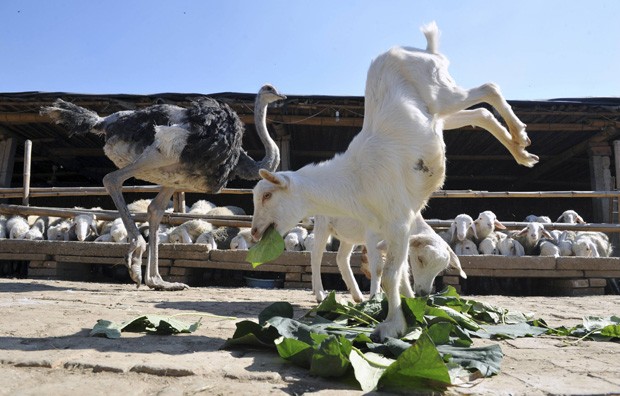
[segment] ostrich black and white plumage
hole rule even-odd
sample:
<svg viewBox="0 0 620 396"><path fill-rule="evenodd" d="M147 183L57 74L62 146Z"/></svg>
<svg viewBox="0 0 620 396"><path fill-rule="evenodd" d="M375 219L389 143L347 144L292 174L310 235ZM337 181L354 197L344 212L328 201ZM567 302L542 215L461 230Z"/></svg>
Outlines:
<svg viewBox="0 0 620 396"><path fill-rule="evenodd" d="M266 116L268 104L287 98L270 85L265 85L260 89L255 102L255 123L257 132L265 148L265 157L259 161L254 160L242 149L242 141L245 128L237 114L226 104L210 98L204 98L194 102L187 108L165 104L155 105L139 110L117 112L102 118L95 112L59 99L51 106L42 108L42 113L75 134L93 133L105 136L104 152L119 169L106 175L103 183L119 211L129 235L130 245L127 261L130 276L139 286L142 282L141 263L147 244L132 219L121 191L124 182L132 177L160 185L161 189L148 208L149 235L148 258L144 281L147 286L160 290L177 290L188 288L186 284L165 282L161 277L158 268L158 244L157 231L166 207L174 192L186 190L217 193L231 180L237 177L248 180L258 180L260 168L275 170L280 162L279 150L267 131Z"/></svg>

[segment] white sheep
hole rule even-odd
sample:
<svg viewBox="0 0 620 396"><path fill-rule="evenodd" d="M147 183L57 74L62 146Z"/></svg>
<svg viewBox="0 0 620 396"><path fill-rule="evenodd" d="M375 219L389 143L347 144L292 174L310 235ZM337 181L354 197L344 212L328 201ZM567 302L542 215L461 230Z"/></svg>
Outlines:
<svg viewBox="0 0 620 396"><path fill-rule="evenodd" d="M457 241L454 245L454 251L457 255L461 256L480 255L476 245L472 240L468 239L464 239L463 241Z"/></svg>
<svg viewBox="0 0 620 396"><path fill-rule="evenodd" d="M23 239L26 234L30 229L30 225L24 217L17 215L11 217L7 220L6 227L7 225L8 234L10 239Z"/></svg>
<svg viewBox="0 0 620 396"><path fill-rule="evenodd" d="M500 253L499 248L499 244L500 238L497 233L494 232L489 234L479 242L478 246L478 250L480 254L485 255L499 255Z"/></svg>
<svg viewBox="0 0 620 396"><path fill-rule="evenodd" d="M237 206L225 206L221 207L215 207L207 212L206 214L210 216L227 216L244 215L246 214L245 210Z"/></svg>
<svg viewBox="0 0 620 396"><path fill-rule="evenodd" d="M562 213L557 220L557 222L564 223L569 223L574 224L578 223L583 224L587 223L584 220L576 211L572 210L567 210Z"/></svg>
<svg viewBox="0 0 620 396"><path fill-rule="evenodd" d="M552 222L549 216L539 216L531 214L531 215L526 216L525 220L523 221L528 222L536 222L544 224L551 224Z"/></svg>
<svg viewBox="0 0 620 396"><path fill-rule="evenodd" d="M284 237L285 249L287 251L301 251L305 249L304 244L303 244L308 234L308 232L306 228L300 226L296 226L289 231Z"/></svg>
<svg viewBox="0 0 620 396"><path fill-rule="evenodd" d="M231 240L230 245L230 250L247 250L256 244L255 243L251 235L251 229L246 227L242 227L239 231L237 235Z"/></svg>
<svg viewBox="0 0 620 396"><path fill-rule="evenodd" d="M478 238L474 221L472 217L467 214L458 214L453 220L450 226L449 232L450 240L449 244L454 245L458 241L463 241L467 239L473 240Z"/></svg>
<svg viewBox="0 0 620 396"><path fill-rule="evenodd" d="M443 130L472 124L483 125L505 145L519 163L532 167L539 160L524 149L530 142L525 131L525 126L512 111L494 84L488 84L468 91L455 85L447 70L448 60L437 52L439 31L434 23L423 28L428 43L427 50L396 47L379 56L372 62L368 72L365 96L365 115L362 130L354 138L345 152L324 163L307 165L296 171L272 172L261 170L262 177L253 190L254 213L252 225L252 236L257 241L272 224L282 236L305 216L318 215L352 218L362 222L365 230L375 233L387 241L387 250L383 273L383 287L386 293L389 308L386 319L375 328L373 338L397 337L405 331L406 322L401 308L400 289L403 274L407 268L409 241L415 219L433 192L442 186L445 176L445 145L443 139ZM480 116L493 116L490 112L464 110L484 100L494 106L508 125L511 134L495 119L484 118L485 124Z"/></svg>
<svg viewBox="0 0 620 396"><path fill-rule="evenodd" d="M57 241L67 241L71 240L71 231L73 228L73 220L61 218L56 220L49 224L46 233L48 240Z"/></svg>
<svg viewBox="0 0 620 396"><path fill-rule="evenodd" d="M527 255L536 255L540 254L540 241L545 238L549 240L553 240L553 236L545 229L543 224L538 222L529 222L527 226L517 233L512 236L519 241L523 246Z"/></svg>
<svg viewBox="0 0 620 396"><path fill-rule="evenodd" d="M218 246L213 231L208 231L199 235L196 239L195 243L198 244L205 244L207 248L208 251L218 249Z"/></svg>
<svg viewBox="0 0 620 396"><path fill-rule="evenodd" d="M88 239L94 240L98 235L97 224L97 220L95 215L90 213L83 213L73 216L73 227L78 241L84 241Z"/></svg>
<svg viewBox="0 0 620 396"><path fill-rule="evenodd" d="M216 207L214 204L206 200L198 200L191 206L188 212L190 214L207 214L208 212Z"/></svg>
<svg viewBox="0 0 620 396"><path fill-rule="evenodd" d="M49 223L49 218L45 216L39 216L33 223L28 231L23 237L23 239L30 240L45 240L44 236Z"/></svg>
<svg viewBox="0 0 620 396"><path fill-rule="evenodd" d="M202 219L194 219L185 222L178 226L168 231L169 243L181 243L190 244L194 242L198 236L208 231L214 230L212 224Z"/></svg>
<svg viewBox="0 0 620 396"><path fill-rule="evenodd" d="M607 235L601 232L585 231L583 232L578 232L573 243L573 251L575 256L590 257L610 257L613 251L613 248Z"/></svg>
<svg viewBox="0 0 620 396"><path fill-rule="evenodd" d="M525 255L525 249L522 244L511 236L501 233L495 233L498 237L498 241L497 246L499 251L501 255L506 256L516 256L520 257Z"/></svg>
<svg viewBox="0 0 620 396"><path fill-rule="evenodd" d="M549 232L552 235L559 250L559 256L574 256L573 245L576 234L574 231L565 230L563 231L557 230L553 230Z"/></svg>
<svg viewBox="0 0 620 396"><path fill-rule="evenodd" d="M490 235L494 233L496 229L501 229L503 230L507 228L497 219L497 217L494 212L488 210L480 213L477 219L473 223L473 227L476 241L480 243L483 239Z"/></svg>

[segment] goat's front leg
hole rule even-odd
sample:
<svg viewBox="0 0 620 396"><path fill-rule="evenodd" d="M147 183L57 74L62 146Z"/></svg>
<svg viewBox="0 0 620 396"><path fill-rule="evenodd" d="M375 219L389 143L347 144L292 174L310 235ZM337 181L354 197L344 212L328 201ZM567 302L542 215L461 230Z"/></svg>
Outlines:
<svg viewBox="0 0 620 396"><path fill-rule="evenodd" d="M386 239L388 243L387 251L383 273L383 285L388 301L388 313L386 319L376 327L372 334L371 338L376 341L382 341L388 337L398 337L405 333L406 327L406 323L402 308L400 293L400 289L403 273L402 267L407 265L408 239L408 227L401 227L403 232L390 232Z"/></svg>
<svg viewBox="0 0 620 396"><path fill-rule="evenodd" d="M158 229L165 210L175 190L174 188L164 187L151 202L148 207L149 237L149 252L147 265L145 275L145 284L149 287L156 290L174 291L190 288L186 284L177 282L172 283L163 280L158 269L158 254L159 234Z"/></svg>

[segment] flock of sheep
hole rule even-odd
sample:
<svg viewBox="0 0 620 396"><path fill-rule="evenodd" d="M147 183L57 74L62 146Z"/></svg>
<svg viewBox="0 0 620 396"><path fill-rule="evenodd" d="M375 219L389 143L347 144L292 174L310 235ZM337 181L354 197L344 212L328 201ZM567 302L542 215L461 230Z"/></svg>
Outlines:
<svg viewBox="0 0 620 396"><path fill-rule="evenodd" d="M453 219L449 229L437 232L450 246L457 255L556 256L610 257L613 249L606 233L590 231L546 230L545 225L553 222L548 216L526 216L527 226L519 231L508 231L492 211L488 210L480 213L475 220L469 214L459 214ZM71 218L55 218L43 216L26 218L16 215L8 218L0 215L0 238L42 240L111 242L127 243L127 231L120 217L112 221L98 221L94 214L79 214ZM216 227L204 219L193 219L174 227L161 225L159 229L160 243L206 244L208 249L247 250L255 244L251 236L250 228L240 227ZM340 239L353 245L363 245L363 238L352 235L357 226L318 217L321 232L320 241L324 250L338 250ZM315 219L310 217L284 235L286 251L312 251L315 244ZM206 200L198 200L187 211L191 214L214 216L246 215L245 210L236 206L226 206L218 207ZM575 210L567 210L557 219L556 223L586 223ZM142 199L127 205L132 213L146 212L150 200ZM141 232L148 238L148 223L140 226Z"/></svg>
<svg viewBox="0 0 620 396"><path fill-rule="evenodd" d="M444 240L449 243L457 255L489 255L522 256L526 255L555 256L609 257L613 250L608 237L605 233L590 231L546 230L544 224L552 224L551 219L547 216L530 215L524 220L529 223L522 230L509 232L492 211L483 211L476 220L466 214L459 214L453 221L449 230L440 233ZM557 223L585 223L582 217L573 210L567 210L557 219Z"/></svg>

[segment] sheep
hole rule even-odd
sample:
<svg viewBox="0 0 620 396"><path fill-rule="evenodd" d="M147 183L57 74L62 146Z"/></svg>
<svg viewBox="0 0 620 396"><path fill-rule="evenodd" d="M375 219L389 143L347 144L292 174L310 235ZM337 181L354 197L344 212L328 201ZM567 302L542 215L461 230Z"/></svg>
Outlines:
<svg viewBox="0 0 620 396"><path fill-rule="evenodd" d="M47 238L48 240L59 241L68 241L72 239L70 234L73 229L73 219L59 219L50 223L46 232Z"/></svg>
<svg viewBox="0 0 620 396"><path fill-rule="evenodd" d="M520 257L525 255L525 249L522 244L511 236L501 233L495 233L499 237L498 240L497 247L501 255L506 256L516 256Z"/></svg>
<svg viewBox="0 0 620 396"><path fill-rule="evenodd" d="M73 216L73 227L78 241L93 240L98 236L97 224L97 220L95 215L91 213L81 213Z"/></svg>
<svg viewBox="0 0 620 396"><path fill-rule="evenodd" d="M573 224L578 223L583 224L587 223L584 220L576 211L572 210L565 210L559 217L556 222L565 223L569 223Z"/></svg>
<svg viewBox="0 0 620 396"><path fill-rule="evenodd" d="M188 212L190 214L206 214L211 210L215 208L214 204L206 200L198 200L191 206Z"/></svg>
<svg viewBox="0 0 620 396"><path fill-rule="evenodd" d="M574 231L564 230L565 231L556 230L552 230L548 233L550 233L554 239L555 243L559 250L559 256L574 256L573 245L576 234Z"/></svg>
<svg viewBox="0 0 620 396"><path fill-rule="evenodd" d="M306 228L300 226L296 226L289 231L284 237L285 247L285 251L301 251L305 249L303 243L308 234L308 232Z"/></svg>
<svg viewBox="0 0 620 396"><path fill-rule="evenodd" d="M476 245L472 240L468 239L464 239L463 241L457 241L454 245L454 251L458 256L465 255L480 255Z"/></svg>
<svg viewBox="0 0 620 396"><path fill-rule="evenodd" d="M475 240L479 243L485 238L495 232L495 229L507 229L497 218L494 212L488 210L480 213L477 219L473 223L473 228Z"/></svg>
<svg viewBox="0 0 620 396"><path fill-rule="evenodd" d="M485 255L499 255L500 253L499 248L499 244L500 238L497 233L494 232L489 234L483 239L482 239L478 245L478 250L480 254Z"/></svg>
<svg viewBox="0 0 620 396"><path fill-rule="evenodd" d="M473 218L466 214L460 214L455 217L450 226L449 234L450 238L449 243L453 246L458 241L463 241L467 239L473 240L478 238L478 235L476 233L476 229Z"/></svg>
<svg viewBox="0 0 620 396"><path fill-rule="evenodd" d="M361 131L354 138L345 152L319 164L309 164L296 171L271 172L260 170L261 179L253 189L254 214L252 224L252 238L259 241L267 228L273 225L282 236L302 218L312 215L321 215L352 218L362 222L365 229L386 240L387 250L383 273L383 285L388 303L387 318L375 328L372 338L381 340L387 337L397 337L405 331L406 323L401 307L400 288L403 274L407 268L409 237L412 233L415 218L426 204L432 193L442 186L445 178L445 145L443 139L443 130L474 124L485 127L509 150L518 163L531 167L539 160L524 149L530 142L525 131L525 126L514 114L496 86L490 83L468 91L456 86L447 70L448 59L437 52L439 31L434 23L423 28L427 41L427 50L396 47L377 57L371 64L367 76L364 123ZM510 133L486 110L463 110L485 100L496 108L508 125Z"/></svg>
<svg viewBox="0 0 620 396"><path fill-rule="evenodd" d="M544 237L551 241L554 237L545 229L543 224L538 222L529 222L527 226L513 236L516 239L522 244L527 255L538 255L540 252L540 242Z"/></svg>
<svg viewBox="0 0 620 396"><path fill-rule="evenodd" d="M575 256L590 257L610 257L613 251L613 248L607 235L601 232L590 232L586 231L577 233L577 234L573 243L573 251Z"/></svg>
<svg viewBox="0 0 620 396"><path fill-rule="evenodd" d="M531 214L531 215L526 216L525 220L523 221L528 222L536 222L544 224L551 224L552 222L549 216L539 216Z"/></svg>
<svg viewBox="0 0 620 396"><path fill-rule="evenodd" d="M202 234L197 238L195 243L205 243L211 246L210 250L219 249L230 249L231 242L233 238L237 236L240 230L239 227L222 226L210 231Z"/></svg>
<svg viewBox="0 0 620 396"><path fill-rule="evenodd" d="M198 219L194 219L185 222L178 226L168 232L169 240L170 243L184 243L189 244L194 243L197 237L202 234L213 229L212 224L204 220Z"/></svg>
<svg viewBox="0 0 620 396"><path fill-rule="evenodd" d="M207 212L206 214L210 216L226 216L245 215L246 213L242 208L235 206L225 206L221 207L215 207Z"/></svg>
<svg viewBox="0 0 620 396"><path fill-rule="evenodd" d="M30 225L24 217L16 215L8 219L6 224L10 240L11 239L23 239L26 234L30 229Z"/></svg>
<svg viewBox="0 0 620 396"><path fill-rule="evenodd" d="M45 216L38 216L26 234L24 234L23 239L30 240L45 240L44 236L49 223L49 218Z"/></svg>
<svg viewBox="0 0 620 396"><path fill-rule="evenodd" d="M246 227L242 227L239 231L237 235L231 240L230 245L230 250L247 250L256 244L255 243L251 235L251 229Z"/></svg>

